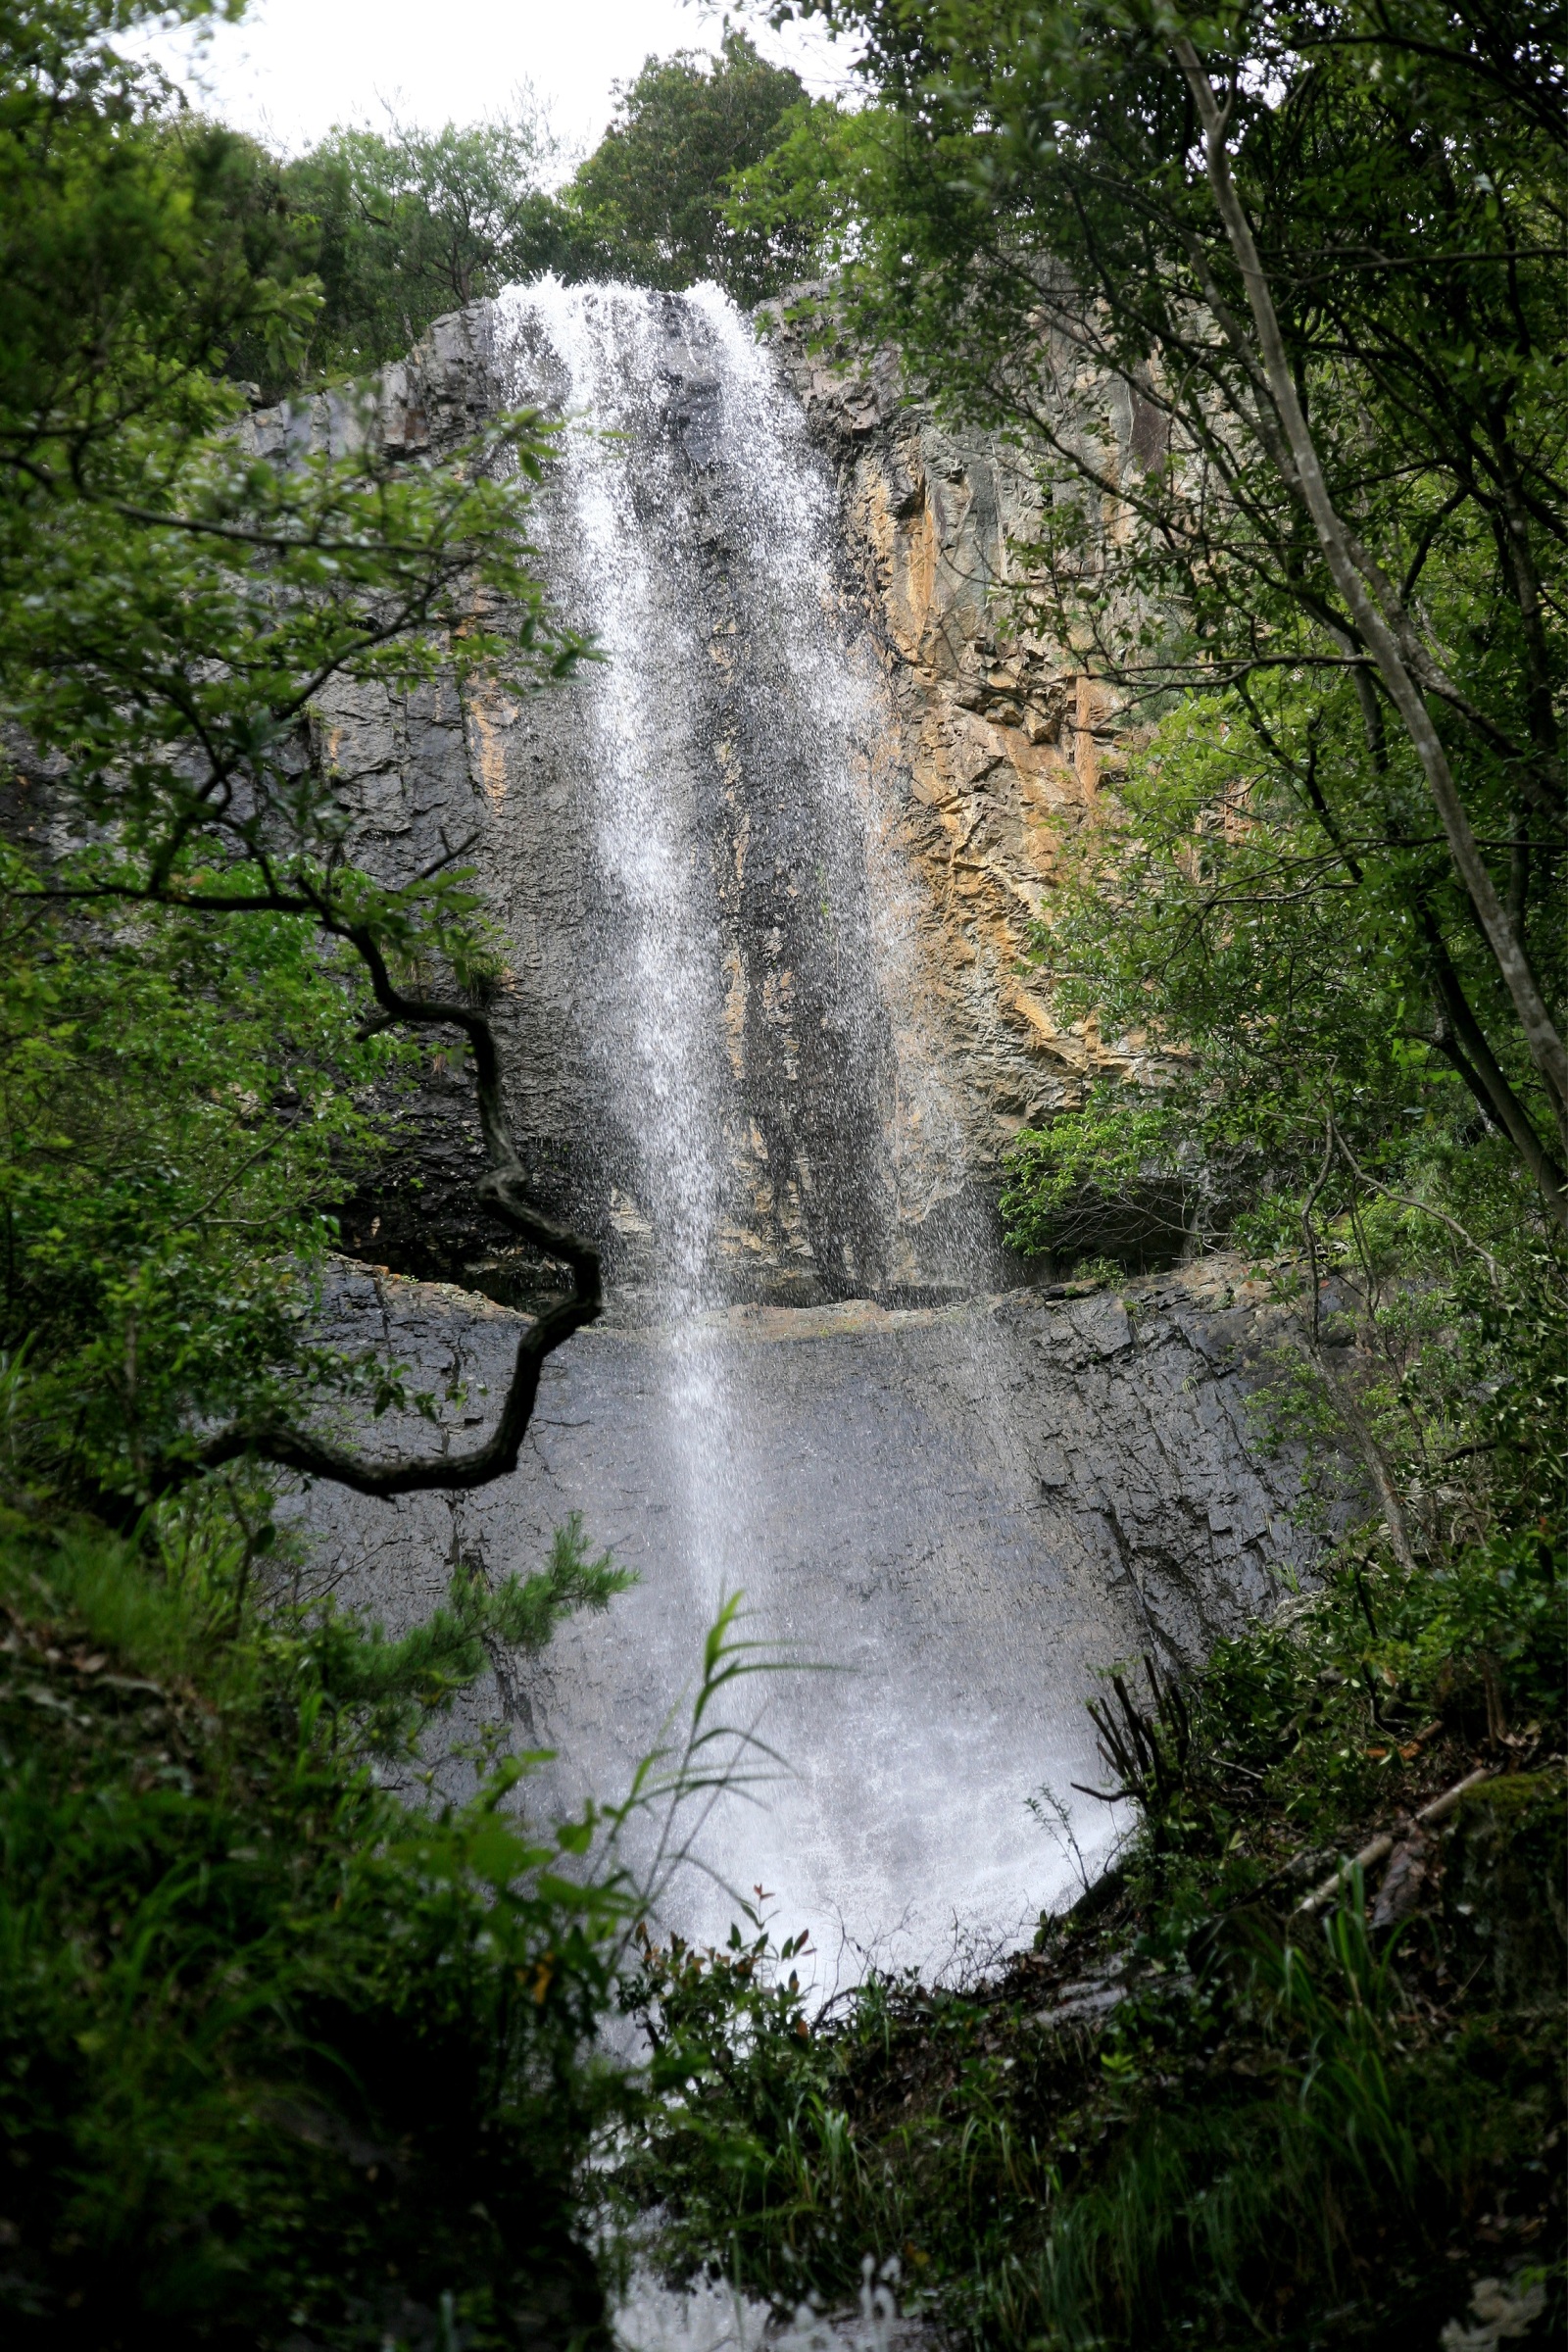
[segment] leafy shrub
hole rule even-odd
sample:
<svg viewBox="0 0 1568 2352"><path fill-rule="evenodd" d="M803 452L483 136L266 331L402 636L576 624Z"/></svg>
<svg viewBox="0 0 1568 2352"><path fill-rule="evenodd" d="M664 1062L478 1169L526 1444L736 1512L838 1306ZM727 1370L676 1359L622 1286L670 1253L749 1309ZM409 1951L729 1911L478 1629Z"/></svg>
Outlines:
<svg viewBox="0 0 1568 2352"><path fill-rule="evenodd" d="M365 1377L309 1337L316 1275L336 1232L323 1203L340 1195L381 1140L368 1090L412 1068L411 1049L383 1035L361 1041L353 996L300 924L272 914L245 915L216 929L196 916L143 909L67 919L32 900L21 861L0 852L0 1209L6 1232L0 1348L26 1361L5 1432L14 1471L135 1496L156 1464L188 1444L196 1419L278 1407L304 1384L367 1392ZM379 1405L399 1393L396 1372L368 1395Z"/></svg>
<svg viewBox="0 0 1568 2352"><path fill-rule="evenodd" d="M593 1855L604 1835L593 1814L541 1836L510 1809L526 1762L491 1768L469 1803L412 1809L382 1786L349 1728L367 1705L379 1722L427 1714L461 1682L473 1627L443 1648L438 1626L399 1645L347 1619L251 1623L237 1642L183 1589L101 1531L32 1532L12 1520L0 1554L7 1631L1 1690L0 2129L6 2259L0 2293L9 2341L100 2347L122 2342L352 2345L443 2339L501 2345L587 2343L604 2335L599 2281L574 2215L588 2136L621 2093L593 2044L634 1897ZM594 1572L568 1538L550 1572L507 1596L499 1614L511 1639L593 1591ZM209 1553L210 1591L232 1584Z"/></svg>
<svg viewBox="0 0 1568 2352"><path fill-rule="evenodd" d="M1186 1138L1183 1120L1157 1102L1128 1101L1112 1090L1093 1095L1081 1110L1063 1114L1047 1127L1023 1130L1009 1148L1001 1208L1008 1245L1025 1255L1076 1259L1092 1255L1097 1263L1113 1250L1134 1266L1168 1262L1180 1254L1192 1228L1202 1174Z"/></svg>

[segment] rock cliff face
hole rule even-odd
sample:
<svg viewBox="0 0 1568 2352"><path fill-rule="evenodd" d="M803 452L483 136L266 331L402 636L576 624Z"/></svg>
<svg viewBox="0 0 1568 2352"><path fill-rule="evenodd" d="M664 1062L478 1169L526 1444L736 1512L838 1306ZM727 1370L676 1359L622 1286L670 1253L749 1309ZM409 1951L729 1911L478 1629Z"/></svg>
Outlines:
<svg viewBox="0 0 1568 2352"><path fill-rule="evenodd" d="M1129 733L1106 689L1070 649L1028 633L1013 600L1021 575L1018 552L1036 532L1039 495L1027 453L984 433L950 434L901 393L890 361L865 369L813 357L799 334L778 325L773 342L817 439L837 466L847 559L888 680L894 728L888 769L901 788L897 821L902 849L917 875L922 969L966 1088L972 1148L991 1176L1019 1126L1077 1102L1095 1070L1130 1064L1093 1034L1057 1024L1044 977L1021 966L1034 921L1048 906L1063 838L1093 818L1098 795L1124 771ZM1121 388L1106 386L1102 461L1112 479L1141 458L1142 419Z"/></svg>
<svg viewBox="0 0 1568 2352"><path fill-rule="evenodd" d="M1104 1784L1082 1706L1096 1669L1142 1653L1192 1661L1226 1628L1272 1605L1316 1548L1292 1519L1299 1472L1292 1459L1258 1457L1247 1402L1279 1335L1274 1312L1238 1263L1211 1262L1071 1300L1019 1292L942 1308L889 1311L864 1300L806 1310L732 1307L682 1333L633 1326L588 1331L551 1361L517 1473L483 1492L376 1504L318 1487L304 1507L336 1591L404 1627L428 1613L460 1559L493 1576L533 1570L569 1510L641 1580L603 1619L573 1622L535 1663L500 1658L476 1711L510 1721L521 1745L560 1751L532 1800L545 1808L616 1795L660 1735L722 1592L744 1586L750 1636L811 1667L769 1682L763 1731L792 1768L763 1810L735 1800L710 1825L704 1857L733 1886L767 1886L831 1954L837 1921L858 1937L905 1927L884 1957L931 1956L955 1911L980 1932L1009 1936L1072 1875L1023 1805L1046 1783L1067 1803L1090 1860L1112 1831L1108 1810L1072 1790ZM519 1318L462 1293L345 1267L334 1296L334 1336L400 1355L424 1389L466 1389L442 1441L462 1448L502 1385ZM730 1910L689 1883L679 1916L688 1931L723 1933ZM428 1447L429 1427L377 1425L375 1446Z"/></svg>
<svg viewBox="0 0 1568 2352"><path fill-rule="evenodd" d="M506 979L492 1009L515 1081L511 1113L539 1197L605 1242L614 1289L648 1289L668 1218L640 1111L661 1084L644 1050L643 1084L615 1083L647 986L633 951L640 873L623 840L646 810L606 806L606 769L640 762L670 828L662 853L686 872L703 938L681 942L699 1027L723 1044L700 1075L707 1123L725 1136L708 1256L722 1296L785 1303L862 1294L904 1298L1007 1279L994 1216L1004 1150L1023 1123L1077 1098L1102 1047L1054 1021L1047 989L1019 964L1064 832L1084 822L1122 753L1102 690L1059 650L1007 633L1008 540L1029 528L1031 485L1015 455L979 437L955 441L874 376L864 382L815 364L786 338L760 370L788 378L811 440L768 405L725 342L736 330L682 298L648 299L632 385L598 368L595 392L621 405L637 479L621 519L621 545L659 578L657 662L643 639L614 648L622 741L606 745L603 679L592 674L545 696L336 688L315 715L313 749L354 817L358 852L388 876L414 871L448 842L466 843L508 945ZM572 355L532 322L519 334L484 306L438 321L367 416L328 397L255 420L260 449L341 444L368 429L411 456L449 444L511 398L572 412ZM411 1274L466 1282L521 1304L535 1294L527 1253L502 1249L470 1206L480 1159L460 1059L422 1093L413 1147L349 1209L347 1245ZM566 479L547 497L542 537L552 584L572 620L604 628L608 561L585 531L579 487ZM670 935L667 907L643 924Z"/></svg>
<svg viewBox="0 0 1568 2352"><path fill-rule="evenodd" d="M614 657L557 693L338 692L316 713L313 755L335 780L366 861L397 878L463 841L506 945L492 1014L508 1064L512 1122L537 1193L607 1248L612 1312L549 1362L517 1472L478 1494L376 1504L318 1487L300 1505L322 1573L396 1625L422 1615L464 1559L492 1577L534 1567L569 1511L641 1581L603 1620L569 1627L534 1668L501 1654L477 1707L558 1753L539 1803L614 1795L654 1745L723 1596L744 1588L756 1639L833 1672L780 1677L764 1731L793 1768L763 1816L726 1802L704 1829L703 1861L729 1887L764 1884L817 1933L908 1930L881 1958L931 1958L952 1916L1005 1939L1067 1877L1022 1800L1049 1783L1090 1861L1110 1835L1091 1740L1081 1703L1093 1670L1146 1651L1187 1660L1309 1565L1314 1546L1292 1518L1298 1470L1255 1446L1246 1402L1276 1325L1238 1266L1210 1263L1076 1299L1021 1287L996 1237L1001 1153L1022 1120L1073 1098L1100 1048L1062 1031L1017 959L1065 828L1086 822L1119 747L1093 686L1060 653L1004 635L1007 535L1027 523L1026 489L997 448L953 442L887 393L766 355L721 297L543 287L439 324L368 420L331 408L257 421L261 446L377 430L416 454L510 398L614 424L614 444L568 422L566 455L539 509L541 557L558 599ZM488 1420L534 1279L472 1216L479 1152L457 1054L424 1090L408 1154L349 1215L348 1238L366 1255L462 1288L348 1269L334 1297L339 1336L410 1362L417 1389L466 1391L442 1443ZM721 1934L731 1913L691 1885L677 1924ZM379 1425L372 1443L424 1450L429 1430Z"/></svg>

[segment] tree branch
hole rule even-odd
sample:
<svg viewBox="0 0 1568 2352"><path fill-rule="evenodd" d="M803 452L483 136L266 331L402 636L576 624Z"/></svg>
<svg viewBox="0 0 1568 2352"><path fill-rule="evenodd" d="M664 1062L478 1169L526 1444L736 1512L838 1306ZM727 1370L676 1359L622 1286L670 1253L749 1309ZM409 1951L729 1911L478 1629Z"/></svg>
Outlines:
<svg viewBox="0 0 1568 2352"><path fill-rule="evenodd" d="M532 1320L519 1340L511 1379L495 1430L475 1450L461 1456L438 1455L380 1467L302 1431L274 1424L233 1426L207 1439L196 1451L195 1467L211 1471L242 1458L261 1460L383 1499L416 1492L468 1490L514 1470L534 1407L544 1361L569 1337L599 1316L604 1306L599 1250L532 1205L525 1197L523 1169L506 1123L501 1059L489 1021L471 1005L405 995L393 982L380 944L368 924L343 922L327 909L301 905L296 899L282 910L315 913L324 931L344 940L358 952L387 1020L418 1026L456 1026L465 1033L473 1056L476 1101L489 1168L478 1189L480 1200L520 1238L571 1270L573 1289ZM189 1460L168 1465L154 1492L169 1492L191 1473ZM173 903L200 910L204 902L182 897ZM215 911L233 911L233 901L206 906ZM245 904L279 906L259 895Z"/></svg>
<svg viewBox="0 0 1568 2352"><path fill-rule="evenodd" d="M1337 1148L1356 1181L1391 1200L1434 1219L1449 1230L1485 1262L1496 1288L1502 1286L1502 1270L1494 1256L1450 1215L1429 1203L1396 1192L1369 1174L1359 1163L1331 1116L1330 1125Z"/></svg>

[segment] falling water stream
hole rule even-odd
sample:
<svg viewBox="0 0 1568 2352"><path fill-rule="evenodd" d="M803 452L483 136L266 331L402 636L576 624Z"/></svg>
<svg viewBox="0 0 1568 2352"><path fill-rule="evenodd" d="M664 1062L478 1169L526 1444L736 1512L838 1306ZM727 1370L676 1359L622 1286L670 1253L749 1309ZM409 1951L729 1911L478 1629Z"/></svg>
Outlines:
<svg viewBox="0 0 1568 2352"><path fill-rule="evenodd" d="M495 345L513 400L552 406L564 420L564 450L543 515L543 554L557 602L606 654L576 683L582 825L594 834L595 1013L590 1034L611 1230L611 1315L550 1367L528 1467L502 1496L470 1505L469 1526L507 1510L517 1534L577 1508L642 1581L609 1615L558 1637L531 1698L536 1734L558 1750L557 1794L613 1790L655 1740L723 1596L744 1590L751 1634L809 1667L760 1685L760 1729L790 1768L760 1803L728 1797L713 1812L669 1908L686 1933L722 1936L739 1890L766 1886L788 1931L810 1925L830 1974L877 1960L933 1962L965 1937L1005 1941L1057 1893L1068 1868L1024 1808L1030 1790L1089 1777L1081 1694L1087 1661L1130 1646L1102 1578L1007 1446L1007 1398L1021 1377L984 1300L994 1279L908 931L885 757L889 728L882 679L838 579L836 487L772 359L717 288L672 297L615 285L567 289L548 279L499 298Z"/></svg>

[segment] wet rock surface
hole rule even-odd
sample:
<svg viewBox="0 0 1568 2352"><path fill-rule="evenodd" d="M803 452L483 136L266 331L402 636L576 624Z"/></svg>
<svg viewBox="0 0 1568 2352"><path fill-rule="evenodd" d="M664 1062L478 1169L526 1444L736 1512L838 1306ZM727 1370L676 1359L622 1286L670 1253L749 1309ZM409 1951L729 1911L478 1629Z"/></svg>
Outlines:
<svg viewBox="0 0 1568 2352"><path fill-rule="evenodd" d="M541 402L565 419L564 458L539 508L540 562L568 619L598 632L612 660L545 695L338 687L315 715L313 749L354 817L354 852L391 881L462 844L505 946L489 1011L506 1061L509 1116L536 1197L604 1249L609 1311L548 1363L518 1471L484 1490L377 1504L321 1486L302 1501L315 1576L400 1628L426 1614L463 1561L493 1577L536 1568L568 1514L641 1580L604 1618L570 1624L536 1665L502 1655L460 1730L500 1716L516 1745L556 1751L532 1801L550 1810L615 1795L668 1733L717 1609L739 1590L765 1654L798 1669L743 1686L744 1714L789 1765L760 1807L727 1796L705 1825L680 1925L722 1935L740 1889L763 1886L848 1964L1003 1949L1067 1881L1026 1799L1049 1785L1091 1863L1112 1838L1085 1711L1095 1670L1142 1653L1190 1660L1310 1565L1315 1545L1292 1520L1296 1467L1263 1456L1246 1406L1277 1326L1243 1268L1210 1263L1084 1297L1016 1288L995 1215L1002 1150L1022 1119L1072 1099L1095 1055L1055 1031L1016 961L1050 876L1052 826L1087 820L1112 745L1087 682L1049 648L1004 647L990 631L1025 495L998 450L956 445L885 390L796 369L796 389L715 288L675 296L548 283L440 323L369 419L316 405L294 430L323 441L373 429L417 453L505 402ZM347 1247L398 1272L344 1271L330 1306L343 1339L406 1361L413 1390L453 1396L439 1443L461 1450L496 1409L524 1308L555 1283L474 1212L481 1154L461 1052L415 1103L408 1146L344 1218ZM428 1426L379 1424L368 1444L424 1453Z"/></svg>
<svg viewBox="0 0 1568 2352"><path fill-rule="evenodd" d="M377 686L334 685L314 716L312 749L351 817L353 854L394 883L460 848L505 942L505 968L488 1009L505 1053L512 1127L537 1198L601 1243L614 1289L658 1289L662 1240L691 1202L665 1198L650 1138L671 1090L643 1028L651 999L687 998L677 1122L714 1137L718 1178L703 1279L723 1298L792 1304L865 1293L906 1297L1008 1279L996 1222L994 1150L968 1119L940 1004L922 961L901 971L894 932L914 937L925 904L899 829L908 795L881 664L842 531L832 471L749 326L723 303L611 291L603 299L475 310L439 321L406 368L389 371L373 416L322 400L254 421L260 449L340 445L371 429L396 449L438 448L505 404L527 401L624 434L625 453L581 435L539 508L542 563L561 611L612 656L559 688L527 696L436 683L402 697ZM451 1065L419 1090L407 1144L346 1208L345 1247L427 1279L455 1280L522 1306L539 1296L538 1269L474 1211L479 1138L455 1040Z"/></svg>
<svg viewBox="0 0 1568 2352"><path fill-rule="evenodd" d="M712 1827L710 1859L735 1887L764 1883L832 1943L840 1920L859 1941L899 1928L928 1957L956 1909L972 1931L1004 1941L1065 1882L1065 1867L1023 1805L1047 1782L1074 1807L1087 1853L1104 1850L1108 1811L1069 1792L1102 1778L1081 1703L1095 1668L1143 1652L1187 1659L1310 1566L1315 1544L1291 1520L1296 1465L1258 1458L1247 1408L1275 1332L1271 1311L1235 1266L1211 1265L1074 1300L1017 1292L942 1309L891 1311L864 1300L798 1311L737 1306L687 1332L591 1329L550 1361L518 1472L481 1493L373 1503L318 1486L301 1507L338 1591L401 1627L425 1614L462 1559L497 1575L535 1568L569 1510L642 1581L605 1618L570 1624L538 1663L500 1659L478 1711L510 1720L521 1744L560 1747L546 1786L551 1804L622 1789L692 1674L702 1635L723 1592L744 1589L756 1637L825 1672L790 1673L765 1689L765 1729L792 1768L762 1813L736 1804ZM439 1442L470 1444L505 1380L518 1318L460 1293L344 1266L334 1297L334 1332L345 1344L384 1348L410 1365L416 1389L466 1388ZM424 1449L433 1433L416 1423L373 1432L372 1445Z"/></svg>
<svg viewBox="0 0 1568 2352"><path fill-rule="evenodd" d="M1048 974L1022 963L1034 919L1049 907L1064 849L1122 775L1137 732L1078 651L1032 633L1014 603L1040 524L1039 492L1031 452L993 434L946 429L902 386L893 355L812 350L808 332L775 306L774 346L814 433L836 466L845 556L888 680L895 735L889 751L899 847L915 878L921 968L964 1088L967 1132L978 1164L991 1172L1021 1125L1076 1103L1096 1071L1138 1069L1149 1056L1143 1040L1109 1041L1056 1020ZM1107 381L1094 420L1102 473L1117 483L1151 457L1150 421L1123 388ZM1124 532L1131 517L1107 512L1104 528Z"/></svg>

